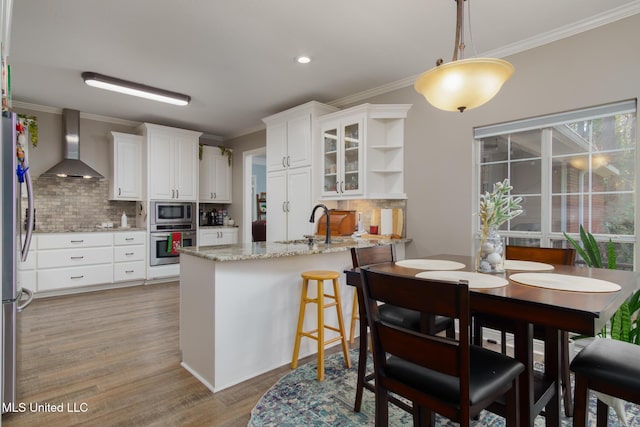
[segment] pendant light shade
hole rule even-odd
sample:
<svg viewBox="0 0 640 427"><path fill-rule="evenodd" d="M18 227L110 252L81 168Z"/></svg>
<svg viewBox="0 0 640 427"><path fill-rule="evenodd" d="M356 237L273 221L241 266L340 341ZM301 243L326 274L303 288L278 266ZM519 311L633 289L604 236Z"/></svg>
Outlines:
<svg viewBox="0 0 640 427"><path fill-rule="evenodd" d="M499 91L505 82L510 78L514 71L513 65L504 60L492 58L477 58L463 59L464 47L463 5L465 0L456 0L457 6L456 37L452 61L444 64L440 58L436 66L418 77L414 84L415 90L424 96L428 102L437 108L447 111L463 111L481 106L493 98Z"/></svg>
<svg viewBox="0 0 640 427"><path fill-rule="evenodd" d="M437 66L422 74L415 82L414 88L425 97L427 101L435 107L447 111L462 111L483 105L495 96L506 81L510 78L514 71L514 67L508 62L500 59L488 58L474 58L449 62L442 65Z"/></svg>

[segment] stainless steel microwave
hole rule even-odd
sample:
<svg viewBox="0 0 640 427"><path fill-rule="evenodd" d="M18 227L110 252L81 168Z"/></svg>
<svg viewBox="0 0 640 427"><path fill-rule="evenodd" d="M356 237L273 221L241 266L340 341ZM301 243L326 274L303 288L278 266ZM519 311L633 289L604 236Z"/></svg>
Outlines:
<svg viewBox="0 0 640 427"><path fill-rule="evenodd" d="M196 204L193 202L171 202L153 201L150 205L150 221L151 231L188 230L196 230Z"/></svg>

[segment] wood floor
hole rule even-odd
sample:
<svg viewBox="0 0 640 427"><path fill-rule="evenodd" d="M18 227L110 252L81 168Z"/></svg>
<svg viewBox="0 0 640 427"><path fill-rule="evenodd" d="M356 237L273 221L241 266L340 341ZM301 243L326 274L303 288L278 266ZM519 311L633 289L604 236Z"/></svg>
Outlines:
<svg viewBox="0 0 640 427"><path fill-rule="evenodd" d="M262 395L282 376L291 370L285 366L214 395L190 374L180 366L179 337L179 291L178 282L118 289L75 295L35 300L19 317L18 336L18 401L26 405L26 412L2 415L3 426L63 426L80 425L103 426L246 426L250 418L250 411ZM37 404L48 404L49 408L36 412L30 410ZM51 412L62 403L64 412Z"/></svg>

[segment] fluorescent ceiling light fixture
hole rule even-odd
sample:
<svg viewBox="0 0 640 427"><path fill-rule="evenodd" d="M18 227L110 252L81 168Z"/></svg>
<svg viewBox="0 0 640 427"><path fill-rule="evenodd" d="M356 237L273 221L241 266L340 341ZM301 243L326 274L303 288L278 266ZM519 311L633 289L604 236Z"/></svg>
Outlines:
<svg viewBox="0 0 640 427"><path fill-rule="evenodd" d="M191 100L190 96L174 92L116 78L92 72L83 72L82 77L85 83L90 86L153 100L180 106L187 106Z"/></svg>
<svg viewBox="0 0 640 427"><path fill-rule="evenodd" d="M481 106L492 99L499 91L504 83L510 78L514 71L513 65L501 59L491 58L479 58L463 59L464 43L463 7L466 0L456 0L457 6L456 36L452 61L443 65L441 58L435 67L419 76L414 85L415 90L420 93L435 107L445 111L463 111Z"/></svg>
<svg viewBox="0 0 640 427"><path fill-rule="evenodd" d="M307 56L298 56L296 59L297 62L301 64L306 64L311 62L311 58Z"/></svg>

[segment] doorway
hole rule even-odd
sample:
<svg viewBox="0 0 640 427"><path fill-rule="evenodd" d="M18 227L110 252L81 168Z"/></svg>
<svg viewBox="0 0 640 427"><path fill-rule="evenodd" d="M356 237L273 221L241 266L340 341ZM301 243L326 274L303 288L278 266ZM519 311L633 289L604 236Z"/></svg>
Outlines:
<svg viewBox="0 0 640 427"><path fill-rule="evenodd" d="M258 210L260 207L257 196L266 192L266 147L250 150L243 153L243 200L242 243L250 243L253 241L252 236L252 227L253 223L258 217Z"/></svg>

